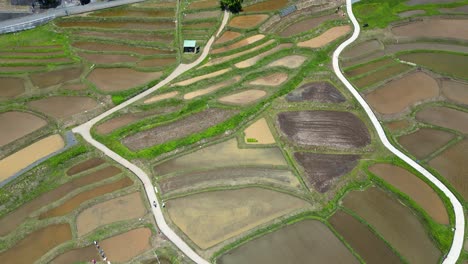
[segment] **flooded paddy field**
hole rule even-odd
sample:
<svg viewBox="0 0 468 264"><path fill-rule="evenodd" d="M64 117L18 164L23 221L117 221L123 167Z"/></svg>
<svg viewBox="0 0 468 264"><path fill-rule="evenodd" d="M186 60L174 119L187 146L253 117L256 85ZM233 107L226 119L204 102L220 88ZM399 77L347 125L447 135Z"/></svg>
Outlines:
<svg viewBox="0 0 468 264"><path fill-rule="evenodd" d="M276 141L273 135L272 134L267 122L265 118L262 118L256 121L244 130L245 138L245 143L250 144L274 144ZM255 142L249 142L249 139L255 139Z"/></svg>
<svg viewBox="0 0 468 264"><path fill-rule="evenodd" d="M354 67L350 69L344 71L347 76L350 77L355 77L375 70L380 68L394 64L396 64L395 60L391 58L383 58L385 59L380 59L363 65L361 66Z"/></svg>
<svg viewBox="0 0 468 264"><path fill-rule="evenodd" d="M201 11L193 13L186 13L184 19L187 21L199 19L216 18L220 16L222 14L221 11L217 10L213 11Z"/></svg>
<svg viewBox="0 0 468 264"><path fill-rule="evenodd" d="M441 256L441 252L436 246L419 220L412 212L411 210L392 197L387 193L377 188L373 187L363 191L353 191L346 196L343 201L343 206L351 210L366 221L369 224L410 263L438 263Z"/></svg>
<svg viewBox="0 0 468 264"><path fill-rule="evenodd" d="M92 28L115 29L128 29L130 30L134 29L147 30L169 30L174 28L174 22L170 20L162 20L157 22L129 21L103 21L87 19L88 20L76 21L69 21L63 20L55 23L58 26L64 28Z"/></svg>
<svg viewBox="0 0 468 264"><path fill-rule="evenodd" d="M53 259L50 263L53 264L67 264L79 262L88 262L92 260L93 259L100 259L101 257L98 252L98 251L94 245L91 245L86 247L82 248L75 249L67 251Z"/></svg>
<svg viewBox="0 0 468 264"><path fill-rule="evenodd" d="M250 263L267 263L271 264L294 263L308 263L312 260L317 263L360 263L339 239L330 231L326 225L316 220L305 220L290 225L250 241L236 248L221 256L216 263L225 264Z"/></svg>
<svg viewBox="0 0 468 264"><path fill-rule="evenodd" d="M462 104L468 104L468 83L451 80L443 80L442 83L442 91L444 95L444 96L453 101Z"/></svg>
<svg viewBox="0 0 468 264"><path fill-rule="evenodd" d="M398 36L415 37L438 38L454 38L464 40L468 40L468 28L466 27L468 20L464 19L444 19L430 18L419 21L414 22L400 26L393 27L392 30L393 33Z"/></svg>
<svg viewBox="0 0 468 264"><path fill-rule="evenodd" d="M217 54L219 53L231 51L231 50L247 46L261 40L266 36L262 34L256 34L258 35L251 36L234 43L230 45L215 49L210 52L212 54Z"/></svg>
<svg viewBox="0 0 468 264"><path fill-rule="evenodd" d="M351 31L351 27L348 25L343 25L345 26L340 26L331 28L324 32L320 35L314 38L310 39L306 41L300 42L297 45L300 47L315 48L320 48L329 44L330 43L347 34Z"/></svg>
<svg viewBox="0 0 468 264"><path fill-rule="evenodd" d="M267 65L267 67L285 67L291 69L295 69L300 67L307 59L306 57L298 55L290 55L292 56L287 56L279 59Z"/></svg>
<svg viewBox="0 0 468 264"><path fill-rule="evenodd" d="M398 63L399 64L394 64L388 67L382 68L372 73L356 79L352 80L356 87L363 89L364 88L378 83L386 80L396 75L409 71L412 67L406 64Z"/></svg>
<svg viewBox="0 0 468 264"><path fill-rule="evenodd" d="M333 227L367 263L377 263L390 264L403 263L396 253L394 253L390 247L381 239L376 235L364 224L352 216L339 209L329 218L329 222Z"/></svg>
<svg viewBox="0 0 468 264"><path fill-rule="evenodd" d="M151 230L148 228L137 228L121 234L99 241L100 246L104 249L107 256L110 261L115 262L126 262L148 250L151 249L151 242L150 242L152 234Z"/></svg>
<svg viewBox="0 0 468 264"><path fill-rule="evenodd" d="M130 68L96 68L88 75L87 79L93 83L102 90L106 92L122 91L127 89L145 84L151 81L159 79L162 75L162 72L142 72L134 70Z"/></svg>
<svg viewBox="0 0 468 264"><path fill-rule="evenodd" d="M73 43L72 46L79 49L94 51L102 52L104 50L107 52L122 52L135 53L143 55L153 55L170 54L174 54L176 50L170 50L153 48L149 47L131 46L120 44L110 44L98 42L79 41Z"/></svg>
<svg viewBox="0 0 468 264"><path fill-rule="evenodd" d="M259 25L265 21L269 16L267 15L244 15L242 16L237 16L231 19L228 25L230 27L245 29L253 28Z"/></svg>
<svg viewBox="0 0 468 264"><path fill-rule="evenodd" d="M278 10L283 8L287 6L288 2L288 0L268 0L261 2L257 3L247 6L243 7L243 11L246 12L266 12Z"/></svg>
<svg viewBox="0 0 468 264"><path fill-rule="evenodd" d="M390 164L379 163L369 167L369 171L378 177L384 180L406 194L420 206L436 221L442 224L449 224L449 220L447 212L441 199L435 191L426 183L415 175L400 167Z"/></svg>
<svg viewBox="0 0 468 264"><path fill-rule="evenodd" d="M44 88L59 84L68 81L73 80L79 78L83 71L83 68L65 68L59 70L51 71L44 73L35 73L30 75L31 80L34 85L39 88Z"/></svg>
<svg viewBox="0 0 468 264"><path fill-rule="evenodd" d="M137 9L126 7L128 8L115 8L107 9L102 11L94 12L90 13L89 16L110 17L170 17L175 17L175 9Z"/></svg>
<svg viewBox="0 0 468 264"><path fill-rule="evenodd" d="M98 158L95 157L82 162L73 166L66 171L67 175L72 176L74 175L93 168L105 163L105 160Z"/></svg>
<svg viewBox="0 0 468 264"><path fill-rule="evenodd" d="M247 90L222 97L219 100L219 102L227 104L240 105L246 105L251 104L259 100L267 95L267 92L263 90L253 89L249 89L251 90Z"/></svg>
<svg viewBox="0 0 468 264"><path fill-rule="evenodd" d="M412 133L398 137L398 142L410 153L419 159L423 159L432 153L436 151L445 145L456 136L451 133L442 130L438 130L429 128L421 128L416 131ZM430 144L427 143L430 142Z"/></svg>
<svg viewBox="0 0 468 264"><path fill-rule="evenodd" d="M291 102L295 102L312 101L324 103L341 103L346 101L345 97L340 93L334 85L326 81L320 82L312 82L304 84L297 88L291 92L285 97L287 101Z"/></svg>
<svg viewBox="0 0 468 264"><path fill-rule="evenodd" d="M349 58L359 57L376 51L380 49L381 49L382 45L379 41L374 39L374 40L365 41L344 50L342 54L342 57Z"/></svg>
<svg viewBox="0 0 468 264"><path fill-rule="evenodd" d="M129 55L121 54L102 54L90 53L78 52L79 56L94 64L104 64L125 63L130 63L138 61L139 59L138 57Z"/></svg>
<svg viewBox="0 0 468 264"><path fill-rule="evenodd" d="M235 64L235 68L236 67L241 69L250 67L254 65L259 61L264 58L268 56L284 49L286 49L292 46L292 44L288 43L283 43L269 50L250 58ZM288 74L284 74L282 75L286 75Z"/></svg>
<svg viewBox="0 0 468 264"><path fill-rule="evenodd" d="M278 114L278 122L280 130L288 139L297 144L303 146L322 146L338 148L358 148L366 146L370 143L370 136L367 128L361 120L353 114L348 112L328 111L294 111L292 112L285 112Z"/></svg>
<svg viewBox="0 0 468 264"><path fill-rule="evenodd" d="M268 222L278 217L288 214L308 206L307 202L289 195L265 189L257 188L246 188L244 189L207 192L192 195L168 201L166 206L170 219L196 244L202 249L206 249L219 243L225 240L239 235L257 226Z"/></svg>
<svg viewBox="0 0 468 264"><path fill-rule="evenodd" d="M160 32L135 33L131 32L119 32L97 31L93 31L87 30L85 31L77 31L74 33L80 36L99 38L110 39L125 39L137 41L158 42L166 44L170 43L174 40L174 36L169 32L163 34Z"/></svg>
<svg viewBox="0 0 468 264"><path fill-rule="evenodd" d="M27 105L34 109L52 117L60 119L71 117L73 115L81 113L96 108L98 105L97 101L89 97L81 96L53 96L29 102Z"/></svg>
<svg viewBox="0 0 468 264"><path fill-rule="evenodd" d="M335 182L341 177L353 170L358 163L360 156L358 155L323 154L300 152L296 152L293 157L297 161L304 171L306 182L310 189L314 189L321 193L324 193L331 189Z"/></svg>
<svg viewBox="0 0 468 264"><path fill-rule="evenodd" d="M440 106L433 106L431 107L427 107L416 113L416 119L423 122L459 131L463 133L468 133L468 112L464 112L459 110L454 109Z"/></svg>
<svg viewBox="0 0 468 264"><path fill-rule="evenodd" d="M248 83L251 85L266 86L278 86L285 82L288 78L288 74L281 72L277 73L273 73L263 77L260 77Z"/></svg>
<svg viewBox="0 0 468 264"><path fill-rule="evenodd" d="M34 114L26 112L14 111L10 111L6 112L0 113L0 148L33 132L47 125L47 121L40 117Z"/></svg>
<svg viewBox="0 0 468 264"><path fill-rule="evenodd" d="M299 21L293 24L288 26L282 30L279 34L282 37L290 37L316 28L321 24L327 21L340 19L340 17L336 14L329 14L331 15L326 15L317 17L309 18Z"/></svg>
<svg viewBox="0 0 468 264"><path fill-rule="evenodd" d="M139 62L137 64L138 67L167 67L176 63L177 61L178 60L174 57L168 57L166 58L155 58L142 60Z"/></svg>
<svg viewBox="0 0 468 264"><path fill-rule="evenodd" d="M464 70L468 68L468 55L464 55L445 53L423 52L416 53L405 54L397 56L402 60L411 62L423 67L430 69L436 72L447 74L460 78L468 79L468 71Z"/></svg>

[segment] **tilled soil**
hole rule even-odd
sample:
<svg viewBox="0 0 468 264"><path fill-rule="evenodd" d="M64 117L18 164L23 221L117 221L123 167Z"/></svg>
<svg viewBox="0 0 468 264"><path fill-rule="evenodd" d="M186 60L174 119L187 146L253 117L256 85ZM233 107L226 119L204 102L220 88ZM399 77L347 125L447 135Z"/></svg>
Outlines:
<svg viewBox="0 0 468 264"><path fill-rule="evenodd" d="M242 36L242 34L234 31L230 31L228 30L223 33L220 38L218 38L215 42L215 44L221 44L235 39L241 36Z"/></svg>
<svg viewBox="0 0 468 264"><path fill-rule="evenodd" d="M392 32L396 35L400 36L415 37L442 38L454 38L464 40L468 40L468 28L466 24L468 20L464 19L445 19L431 18L420 21L417 21L412 23L392 28Z"/></svg>
<svg viewBox="0 0 468 264"><path fill-rule="evenodd" d="M433 129L429 128L421 128L413 133L402 136L398 138L398 142L406 149L412 154L419 159L423 159L443 146L453 139L455 135L446 131Z"/></svg>
<svg viewBox="0 0 468 264"><path fill-rule="evenodd" d="M112 91L120 91L132 88L149 82L158 79L162 76L162 72L146 72L136 71L130 68L96 68L88 75L87 79L95 84L99 89L107 92Z"/></svg>
<svg viewBox="0 0 468 264"><path fill-rule="evenodd" d="M256 27L268 18L268 15L248 15L244 16L239 16L235 17L229 22L228 26L242 29L246 29Z"/></svg>
<svg viewBox="0 0 468 264"><path fill-rule="evenodd" d="M104 163L106 161L100 158L92 158L75 165L69 169L67 170L67 174L71 176L98 166Z"/></svg>
<svg viewBox="0 0 468 264"><path fill-rule="evenodd" d="M311 30L319 26L320 24L329 20L336 20L341 18L336 14L330 14L332 15L327 15L316 17L311 18L303 20L300 21L287 27L278 34L283 37L288 37L307 31Z"/></svg>
<svg viewBox="0 0 468 264"><path fill-rule="evenodd" d="M56 118L66 118L76 114L84 112L93 109L99 105L94 99L88 97L82 96L53 96L29 102L28 105L34 109Z"/></svg>
<svg viewBox="0 0 468 264"><path fill-rule="evenodd" d="M444 80L442 83L442 90L444 95L449 99L456 102L463 104L468 104L468 83L451 80Z"/></svg>
<svg viewBox="0 0 468 264"><path fill-rule="evenodd" d="M286 100L291 102L314 101L325 103L341 103L346 101L345 97L330 83L325 81L323 82L315 82L307 83L303 85L291 92L286 96Z"/></svg>

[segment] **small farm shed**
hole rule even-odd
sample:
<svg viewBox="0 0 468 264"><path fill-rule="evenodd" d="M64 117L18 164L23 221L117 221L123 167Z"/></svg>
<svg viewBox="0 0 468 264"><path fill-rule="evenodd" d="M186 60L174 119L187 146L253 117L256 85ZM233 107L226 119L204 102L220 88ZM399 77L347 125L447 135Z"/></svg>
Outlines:
<svg viewBox="0 0 468 264"><path fill-rule="evenodd" d="M200 47L196 45L196 40L184 40L184 42L183 49L184 53L198 53L200 49Z"/></svg>

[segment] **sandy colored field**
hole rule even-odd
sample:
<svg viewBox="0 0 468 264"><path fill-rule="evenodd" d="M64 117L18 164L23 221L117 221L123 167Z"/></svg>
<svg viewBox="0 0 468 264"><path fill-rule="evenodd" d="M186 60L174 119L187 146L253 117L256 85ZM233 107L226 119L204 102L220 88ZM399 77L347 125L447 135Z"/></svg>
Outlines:
<svg viewBox="0 0 468 264"><path fill-rule="evenodd" d="M354 191L350 193L344 198L343 203L344 207L348 208L364 219L371 226L410 263L423 264L438 263L441 253L432 240L424 227L415 214L409 208L402 204L387 193L377 188L373 187L363 191Z"/></svg>
<svg viewBox="0 0 468 264"><path fill-rule="evenodd" d="M42 112L55 118L66 118L76 114L84 112L93 109L98 106L98 102L91 98L83 96L54 96L29 102L27 105L38 111Z"/></svg>
<svg viewBox="0 0 468 264"><path fill-rule="evenodd" d="M468 200L468 183L466 179L466 175L468 175L468 164L467 160L468 154L468 139L465 139L460 142L446 150L436 157L429 162L430 166L440 172L441 175L447 179L458 192L462 195L465 200Z"/></svg>
<svg viewBox="0 0 468 264"><path fill-rule="evenodd" d="M105 163L105 160L95 157L82 162L75 165L68 169L66 173L68 174L66 175L72 176L74 175L93 168Z"/></svg>
<svg viewBox="0 0 468 264"><path fill-rule="evenodd" d="M241 48L261 40L266 36L262 34L258 34L253 36L248 37L230 45L215 49L211 51L211 54L216 54L233 50L234 49Z"/></svg>
<svg viewBox="0 0 468 264"><path fill-rule="evenodd" d="M234 31L226 30L215 42L215 44L221 44L235 39L241 36L242 36L242 34Z"/></svg>
<svg viewBox="0 0 468 264"><path fill-rule="evenodd" d="M406 64L401 63L397 63L392 65L388 67L381 68L374 72L358 78L352 81L358 89L363 89L369 86L382 82L399 74L409 71L413 67Z"/></svg>
<svg viewBox="0 0 468 264"><path fill-rule="evenodd" d="M405 25L392 28L392 32L396 35L401 36L417 37L440 38L455 38L464 40L468 40L468 28L467 26L468 20L464 19L445 19L431 18L429 19L425 19L422 21L418 21Z"/></svg>
<svg viewBox="0 0 468 264"><path fill-rule="evenodd" d="M218 100L222 103L232 104L237 105L245 105L250 104L262 98L267 95L267 92L263 90L253 89L249 90L247 90L222 97Z"/></svg>
<svg viewBox="0 0 468 264"><path fill-rule="evenodd" d="M444 95L449 99L458 103L464 104L468 104L468 83L461 82L452 80L443 80L442 83L442 90Z"/></svg>
<svg viewBox="0 0 468 264"><path fill-rule="evenodd" d="M25 112L13 111L0 113L0 147L4 146L41 128L47 125L47 121L33 114Z"/></svg>
<svg viewBox="0 0 468 264"><path fill-rule="evenodd" d="M267 51L248 59L235 64L235 67L243 69L244 68L250 67L254 65L259 61L264 58L278 51L288 48L292 46L292 44L286 43L282 44L281 44Z"/></svg>
<svg viewBox="0 0 468 264"><path fill-rule="evenodd" d="M297 55L290 55L292 56L287 56L277 60L267 65L269 66L266 67L285 67L291 69L295 69L299 67L304 63L307 58L303 56Z"/></svg>
<svg viewBox="0 0 468 264"><path fill-rule="evenodd" d="M352 28L348 25L344 25L346 26L340 26L329 29L323 33L319 36L306 41L300 42L297 45L300 47L315 48L319 48L324 46L345 35L349 33L351 29Z"/></svg>
<svg viewBox="0 0 468 264"><path fill-rule="evenodd" d="M79 36L110 39L125 39L137 41L141 41L160 42L168 44L174 40L174 36L169 33L167 34L161 34L161 32L148 32L144 33L124 32L114 32L104 31L106 32L85 30L81 31L77 30L75 34Z"/></svg>
<svg viewBox="0 0 468 264"><path fill-rule="evenodd" d="M289 26L282 30L279 34L282 37L288 37L308 31L314 29L324 22L330 20L335 20L340 19L340 16L336 14L330 14L332 15L327 15L316 17L308 18L300 21Z"/></svg>
<svg viewBox="0 0 468 264"><path fill-rule="evenodd" d="M245 189L221 191L207 192L184 197L169 201L166 206L170 218L190 239L202 249L206 249L215 245L227 239L237 236L250 229L279 217L308 206L308 203L300 199L281 193L259 188L245 188Z"/></svg>
<svg viewBox="0 0 468 264"><path fill-rule="evenodd" d="M306 83L302 85L286 95L286 100L290 102L314 101L325 103L341 103L346 101L345 97L342 95L334 85L327 81L320 81L318 82L314 82Z"/></svg>
<svg viewBox="0 0 468 264"><path fill-rule="evenodd" d="M125 29L130 30L134 29L145 30L168 30L174 28L174 22L170 20L161 21L153 22L146 22L128 21L122 20L124 21L104 21L87 19L82 21L66 21L64 20L56 23L59 27L70 28L79 28L77 27L86 28L92 28L115 29Z"/></svg>
<svg viewBox="0 0 468 264"><path fill-rule="evenodd" d="M127 220L144 216L147 210L143 204L139 191L134 193L109 200L95 205L82 211L78 216L76 220L78 236L82 236L101 226L115 222Z"/></svg>
<svg viewBox="0 0 468 264"><path fill-rule="evenodd" d="M228 25L228 26L237 28L246 29L252 28L257 26L263 22L268 18L268 15L245 15L243 16L237 16L232 19L231 20Z"/></svg>
<svg viewBox="0 0 468 264"><path fill-rule="evenodd" d="M158 175L161 175L178 171L187 171L196 169L220 167L253 165L260 166L286 166L287 164L281 151L277 148L253 148L239 149L235 138L230 140L201 149L189 154L164 162L155 166L155 170Z"/></svg>
<svg viewBox="0 0 468 264"><path fill-rule="evenodd" d="M269 86L276 86L280 85L285 82L288 78L288 76L286 73L278 72L280 73L275 73L268 75L267 76L258 78L250 82L248 83L252 85Z"/></svg>
<svg viewBox="0 0 468 264"><path fill-rule="evenodd" d="M398 56L401 60L408 61L416 64L421 67L424 67L437 72L450 75L459 78L468 79L468 71L465 70L468 68L468 54L464 54L439 52L418 52L416 53L409 53L403 54Z"/></svg>
<svg viewBox="0 0 468 264"><path fill-rule="evenodd" d="M107 64L118 63L135 62L139 60L139 58L134 56L121 54L100 54L90 53L78 52L78 55L83 58L95 64Z"/></svg>
<svg viewBox="0 0 468 264"><path fill-rule="evenodd" d="M360 66L347 70L345 70L345 74L350 77L355 77L378 69L385 66L391 65L396 63L395 59L389 58L383 58L385 59L380 59L376 61Z"/></svg>
<svg viewBox="0 0 468 264"><path fill-rule="evenodd" d="M401 78L385 84L384 86L372 91L365 96L367 102L378 112L382 114L396 114L412 106L416 103L433 98L439 95L439 88L436 80L429 75L418 70L417 72L411 73Z"/></svg>
<svg viewBox="0 0 468 264"><path fill-rule="evenodd" d="M252 124L244 130L245 136L245 143L250 144L273 144L276 142L271 132L267 122L265 118L261 118ZM254 139L257 141L255 142L248 142L248 139Z"/></svg>
<svg viewBox="0 0 468 264"><path fill-rule="evenodd" d="M262 12L278 10L284 8L288 4L288 0L268 0L261 2L251 5L244 7L243 6L243 11L246 12Z"/></svg>
<svg viewBox="0 0 468 264"><path fill-rule="evenodd" d="M137 64L138 67L166 67L170 65L175 63L177 61L175 57L171 57L169 58L157 58L142 60L139 62Z"/></svg>
<svg viewBox="0 0 468 264"><path fill-rule="evenodd" d="M59 150L65 146L65 144L61 136L57 134L42 139L0 160L0 181L5 180L34 162L54 152Z"/></svg>
<svg viewBox="0 0 468 264"><path fill-rule="evenodd" d="M186 80L176 83L173 85L182 86L186 86L202 80L219 76L231 70L231 68L227 68L227 69L218 70L218 71L203 75L199 76Z"/></svg>
<svg viewBox="0 0 468 264"><path fill-rule="evenodd" d="M88 42L83 41L79 42L73 42L72 46L80 49L103 52L103 50L111 52L111 51L122 52L136 53L144 55L149 55L170 54L174 54L175 52L174 50L154 49L156 48L145 47L131 46L120 44L110 44L98 42Z"/></svg>
<svg viewBox="0 0 468 264"><path fill-rule="evenodd" d="M180 93L177 91L174 91L170 92L153 96L143 101L144 104L149 104L157 102L163 100L167 99L172 98L178 95Z"/></svg>
<svg viewBox="0 0 468 264"><path fill-rule="evenodd" d="M184 18L186 21L190 20L203 19L219 17L221 13L219 10L214 10L216 11L204 11L192 13L187 13Z"/></svg>
<svg viewBox="0 0 468 264"><path fill-rule="evenodd" d="M99 242L100 245L104 250L107 255L109 261L114 262L126 262L148 250L151 249L151 242L150 242L152 234L151 230L148 228L138 228L119 235L117 235Z"/></svg>
<svg viewBox="0 0 468 264"><path fill-rule="evenodd" d="M25 89L23 80L19 78L4 77L0 77L0 82L2 85L0 89L0 100L3 98L12 98L17 96L24 92Z"/></svg>
<svg viewBox="0 0 468 264"><path fill-rule="evenodd" d="M79 78L82 72L82 68L66 68L64 69L56 70L43 73L39 73L31 74L30 77L33 84L34 85L40 88L44 88L62 83L68 81Z"/></svg>
<svg viewBox="0 0 468 264"><path fill-rule="evenodd" d="M346 49L342 54L341 56L346 58L350 58L362 56L366 54L368 54L377 50L381 48L381 43L377 40L370 40L368 41L362 42L351 47Z"/></svg>
<svg viewBox="0 0 468 264"><path fill-rule="evenodd" d="M438 106L434 106L432 107L428 107L416 113L416 118L417 120L435 125L452 129L457 130L463 133L468 133L468 112L457 110L450 108Z"/></svg>
<svg viewBox="0 0 468 264"><path fill-rule="evenodd" d="M406 119L401 120L393 121L386 123L386 125L391 132L394 132L402 130L409 128L409 126L412 124Z"/></svg>
<svg viewBox="0 0 468 264"><path fill-rule="evenodd" d="M407 195L420 206L436 221L444 225L449 224L448 214L442 201L435 191L426 183L415 175L400 167L390 164L379 163L381 164L376 164L369 167L369 171L392 185Z"/></svg>
<svg viewBox="0 0 468 264"><path fill-rule="evenodd" d="M112 91L120 91L125 90L148 83L148 82L159 79L163 74L160 72L142 72L136 71L130 68L96 68L88 75L87 79L96 85L100 89L107 92Z"/></svg>
<svg viewBox="0 0 468 264"><path fill-rule="evenodd" d="M203 67L205 67L220 64L226 62L244 55L261 49L275 42L275 40L271 39L273 40L269 40L256 47L240 52L235 53L235 54L218 58L212 59L209 62L202 66Z"/></svg>
<svg viewBox="0 0 468 264"><path fill-rule="evenodd" d="M192 1L188 7L190 9L200 9L218 7L219 5L219 1L217 0L198 0L196 1Z"/></svg>
<svg viewBox="0 0 468 264"><path fill-rule="evenodd" d="M186 100L188 100L201 96L211 93L220 89L238 82L241 78L241 76L237 75L239 76L235 76L228 80L212 85L206 88L197 90L186 94L182 97Z"/></svg>
<svg viewBox="0 0 468 264"><path fill-rule="evenodd" d="M455 135L445 131L427 128L422 128L410 134L404 135L398 138L398 142L407 150L418 159L423 159L440 148L442 147L455 137Z"/></svg>

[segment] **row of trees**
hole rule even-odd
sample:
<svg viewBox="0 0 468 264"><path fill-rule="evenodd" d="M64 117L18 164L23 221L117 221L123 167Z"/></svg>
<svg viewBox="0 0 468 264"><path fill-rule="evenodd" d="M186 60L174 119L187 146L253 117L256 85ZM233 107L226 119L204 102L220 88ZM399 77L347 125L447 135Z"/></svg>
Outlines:
<svg viewBox="0 0 468 264"><path fill-rule="evenodd" d="M243 0L220 0L220 4L222 9L225 10L227 10L231 12L236 13L240 12L242 9L242 4Z"/></svg>

